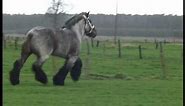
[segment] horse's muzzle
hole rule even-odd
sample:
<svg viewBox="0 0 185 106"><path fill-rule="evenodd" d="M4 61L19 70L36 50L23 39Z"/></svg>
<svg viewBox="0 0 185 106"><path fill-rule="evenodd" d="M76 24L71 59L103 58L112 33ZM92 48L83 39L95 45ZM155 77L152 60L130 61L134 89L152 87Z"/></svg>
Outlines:
<svg viewBox="0 0 185 106"><path fill-rule="evenodd" d="M94 28L92 32L88 33L85 34L89 37L95 38L97 34L97 32L95 28Z"/></svg>

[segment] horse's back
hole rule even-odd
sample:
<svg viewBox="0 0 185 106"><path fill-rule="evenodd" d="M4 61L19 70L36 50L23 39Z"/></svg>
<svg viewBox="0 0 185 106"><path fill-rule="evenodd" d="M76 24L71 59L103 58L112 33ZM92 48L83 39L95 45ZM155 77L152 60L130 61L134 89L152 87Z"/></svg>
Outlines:
<svg viewBox="0 0 185 106"><path fill-rule="evenodd" d="M38 55L44 55L51 54L53 50L54 46L54 41L53 37L54 35L54 31L52 29L43 27L42 26L38 26L33 28L25 35L27 35L27 39L26 43L27 41L30 45L30 47L33 53L36 53Z"/></svg>

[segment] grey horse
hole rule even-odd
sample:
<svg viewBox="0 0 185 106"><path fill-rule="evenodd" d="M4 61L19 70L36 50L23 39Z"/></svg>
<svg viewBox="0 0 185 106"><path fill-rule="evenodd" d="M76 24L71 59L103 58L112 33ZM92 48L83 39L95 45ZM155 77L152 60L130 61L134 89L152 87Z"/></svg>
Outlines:
<svg viewBox="0 0 185 106"><path fill-rule="evenodd" d="M64 81L69 71L70 71L71 78L75 81L78 81L81 73L82 63L82 62L79 56L80 50L80 45L82 41L82 37L86 35L92 38L96 37L97 33L95 27L89 18L89 12L82 12L82 13L75 15L67 21L65 23L63 27L61 28L56 29L41 27L35 27L28 31L26 35L27 35L27 39L26 40L23 44L20 58L15 61L12 69L9 74L10 76L10 81L12 85L16 85L20 83L19 79L20 73L20 71L27 59L31 54L35 54L37 56L37 60L33 63L32 68L33 71L35 75L35 79L40 82L44 84L47 84L48 80L46 75L43 70L42 67L44 63L49 57L51 55L60 57L65 59L65 63L64 64L59 70L53 78L53 84L56 85L64 85Z"/></svg>

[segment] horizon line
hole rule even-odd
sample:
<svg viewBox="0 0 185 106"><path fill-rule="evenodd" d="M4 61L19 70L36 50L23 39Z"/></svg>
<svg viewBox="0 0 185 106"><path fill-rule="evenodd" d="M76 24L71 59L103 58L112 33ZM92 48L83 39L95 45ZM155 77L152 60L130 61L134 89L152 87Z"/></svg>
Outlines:
<svg viewBox="0 0 185 106"><path fill-rule="evenodd" d="M159 15L170 16L168 15L177 16L183 16L183 13L182 15L176 14L168 14L162 13L158 14L160 13L156 14L157 13L153 14L135 14L121 13L117 13L118 16L119 15L124 15L122 14L127 15ZM30 14L22 13L3 13L4 16L4 14L15 15L43 15L47 13L34 13ZM116 15L117 14L112 14L100 13L92 13L92 15L96 15L100 14L107 15ZM71 15L78 14L80 13L64 13L67 14Z"/></svg>

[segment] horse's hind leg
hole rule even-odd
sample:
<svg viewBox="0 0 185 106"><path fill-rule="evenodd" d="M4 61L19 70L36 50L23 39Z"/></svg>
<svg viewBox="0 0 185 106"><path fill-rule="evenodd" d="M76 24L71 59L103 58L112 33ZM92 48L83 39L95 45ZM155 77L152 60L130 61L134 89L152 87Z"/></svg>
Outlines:
<svg viewBox="0 0 185 106"><path fill-rule="evenodd" d="M20 71L27 58L29 57L29 54L23 54L20 59L16 60L14 63L13 69L11 70L9 74L10 74L10 81L12 85L16 85L20 83L19 82Z"/></svg>
<svg viewBox="0 0 185 106"><path fill-rule="evenodd" d="M23 66L23 65L27 59L30 55L31 54L29 48L28 48L26 43L24 44L23 44L21 56L21 58L16 60L14 63L13 69L11 70L9 74L10 76L10 81L12 85L16 85L20 83L19 82L20 71Z"/></svg>
<svg viewBox="0 0 185 106"><path fill-rule="evenodd" d="M40 82L44 84L46 84L48 82L47 77L43 70L42 71L42 66L43 64L46 60L47 59L50 57L48 55L44 55L46 56L38 57L37 61L33 63L32 68L32 69L35 74L35 79Z"/></svg>

